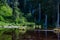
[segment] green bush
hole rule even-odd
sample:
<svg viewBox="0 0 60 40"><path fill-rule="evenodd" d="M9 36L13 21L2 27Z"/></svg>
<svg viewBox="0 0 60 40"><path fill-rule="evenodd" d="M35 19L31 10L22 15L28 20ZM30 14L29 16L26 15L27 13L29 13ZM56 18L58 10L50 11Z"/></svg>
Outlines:
<svg viewBox="0 0 60 40"><path fill-rule="evenodd" d="M12 9L7 5L5 6L4 4L2 7L1 5L0 14L0 15L7 16L12 16Z"/></svg>

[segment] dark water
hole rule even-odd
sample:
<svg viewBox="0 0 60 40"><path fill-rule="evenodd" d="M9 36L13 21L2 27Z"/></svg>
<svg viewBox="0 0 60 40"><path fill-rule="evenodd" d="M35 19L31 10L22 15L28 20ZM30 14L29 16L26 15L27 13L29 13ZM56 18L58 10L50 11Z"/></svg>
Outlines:
<svg viewBox="0 0 60 40"><path fill-rule="evenodd" d="M53 32L47 31L47 37L45 31L39 31L41 32L35 31L36 32L32 31L29 31L25 34L24 35L22 39L25 40L58 40L57 34L56 34Z"/></svg>
<svg viewBox="0 0 60 40"><path fill-rule="evenodd" d="M51 31L48 31L46 32L46 31L27 31L25 34L22 35L20 34L18 35L19 40L60 40L60 39L58 39L58 34L55 33ZM12 34L9 34L13 32L8 32L8 33L6 33L6 35L11 35L13 39L14 40L16 39L15 33ZM5 33L4 33L5 34ZM3 36L4 36L4 35ZM13 35L14 35L14 36Z"/></svg>

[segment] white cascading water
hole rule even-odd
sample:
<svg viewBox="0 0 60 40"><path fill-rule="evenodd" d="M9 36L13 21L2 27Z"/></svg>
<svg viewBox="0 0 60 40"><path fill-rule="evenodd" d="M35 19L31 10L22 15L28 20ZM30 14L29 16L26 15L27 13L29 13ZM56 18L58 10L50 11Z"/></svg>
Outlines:
<svg viewBox="0 0 60 40"><path fill-rule="evenodd" d="M57 15L57 22L56 29L58 27L59 29L59 3L58 1L57 8L58 8ZM58 35L58 40L60 40L59 37L59 32Z"/></svg>

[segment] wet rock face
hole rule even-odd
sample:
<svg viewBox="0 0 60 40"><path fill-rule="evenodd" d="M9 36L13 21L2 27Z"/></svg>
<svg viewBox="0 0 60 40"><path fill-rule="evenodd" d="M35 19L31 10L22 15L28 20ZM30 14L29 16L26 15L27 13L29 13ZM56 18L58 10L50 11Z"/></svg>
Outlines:
<svg viewBox="0 0 60 40"><path fill-rule="evenodd" d="M23 40L58 40L58 39L57 35L53 32L48 31L47 33L47 37L44 31L40 31L42 32L27 32L27 33L23 35Z"/></svg>

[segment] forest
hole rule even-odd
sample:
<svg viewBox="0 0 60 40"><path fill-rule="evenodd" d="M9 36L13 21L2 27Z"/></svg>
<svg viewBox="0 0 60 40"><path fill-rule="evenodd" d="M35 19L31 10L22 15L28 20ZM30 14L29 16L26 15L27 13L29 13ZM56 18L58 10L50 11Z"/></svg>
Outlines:
<svg viewBox="0 0 60 40"><path fill-rule="evenodd" d="M14 25L27 25L28 23L34 25L35 24L40 25L44 25L46 17L45 17L47 14L47 21L48 19L47 23L48 27L50 25L54 26L56 22L56 17L57 19L56 15L57 17L57 1L55 0L48 0L50 1L44 0L37 0L39 1L33 0L1 0L0 3L0 25L2 25L2 26L5 25L11 25L9 24ZM2 24L2 23L3 23L4 24Z"/></svg>
<svg viewBox="0 0 60 40"><path fill-rule="evenodd" d="M6 39L4 39L1 37L3 33L8 32L9 33L9 32L16 33L17 36L18 36L19 32L25 33L27 30L34 30L36 28L36 29L47 29L48 28L49 29L49 28L52 29L56 27L56 24L58 26L58 23L60 23L59 20L57 19L59 17L57 16L58 14L57 13L59 12L57 10L58 8L57 8L58 5L57 5L58 3L57 0L0 0L0 26L4 27L3 26L8 26L9 27L9 26L23 26L19 28L20 30L17 29L13 29L11 28L12 29L0 28L0 38L1 40L11 40L10 38L8 38L8 35ZM22 30L21 29L23 29L24 31L22 32ZM25 26L27 26L26 28ZM15 40L14 38L13 40ZM20 31L18 32L18 31ZM15 34L14 34L15 35ZM8 38L8 39L7 39Z"/></svg>

